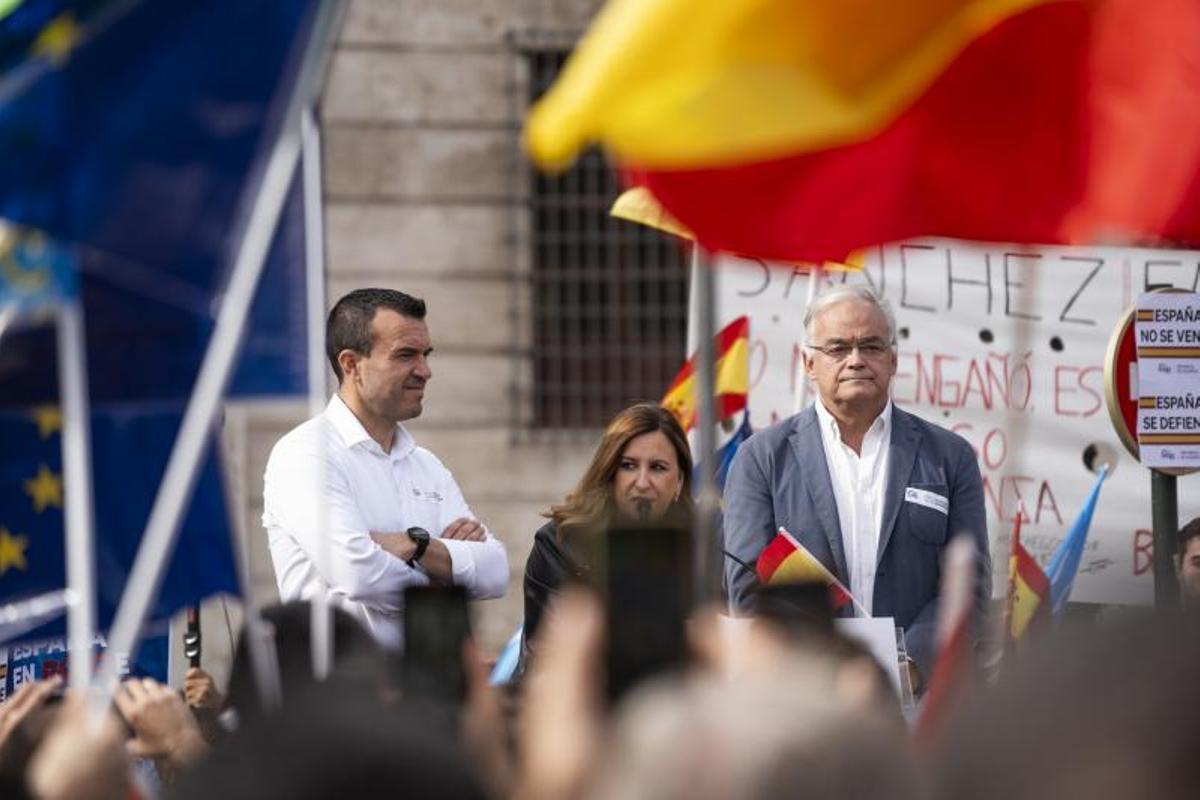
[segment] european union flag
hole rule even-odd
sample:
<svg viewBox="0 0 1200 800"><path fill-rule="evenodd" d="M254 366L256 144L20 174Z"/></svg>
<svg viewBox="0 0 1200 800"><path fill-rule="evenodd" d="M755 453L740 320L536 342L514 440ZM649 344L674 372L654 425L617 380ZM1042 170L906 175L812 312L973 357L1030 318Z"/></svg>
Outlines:
<svg viewBox="0 0 1200 800"><path fill-rule="evenodd" d="M4 456L0 460L0 601L10 602L63 588L66 584L64 549L63 487L61 461L61 413L57 407L48 405L0 413L0 441L4 441ZM102 630L111 622L133 561L182 415L180 409L140 409L122 411L106 410L92 413L93 462L97 575L97 621ZM183 522L179 542L151 616L161 621L176 609L215 592L238 592L236 573L218 458L211 452L202 471L190 510ZM62 631L61 619L23 638L50 636Z"/></svg>
<svg viewBox="0 0 1200 800"><path fill-rule="evenodd" d="M312 34L319 0L208 0L199 4L162 0L25 0L0 21L0 216L77 248L90 375L89 389L93 403L177 400L189 396L212 329L256 184L283 123L283 109L296 83L301 57ZM252 311L241 363L230 388L234 395L294 395L306 392L303 217L298 186L292 189ZM0 405L55 402L54 339L49 329L10 333L4 348L23 353L20 376L0 370Z"/></svg>
<svg viewBox="0 0 1200 800"><path fill-rule="evenodd" d="M91 421L98 593L97 621L102 630L110 624L212 332L261 173L280 132L322 4L319 0L208 0L202 4L157 0L0 0L0 215L70 249L85 328ZM6 333L0 354L0 603L65 586L55 330L45 325ZM304 232L301 190L296 177L278 226L254 303L232 392L253 395L294 395L307 390ZM200 473L152 619L205 595L237 589L220 463L214 447Z"/></svg>

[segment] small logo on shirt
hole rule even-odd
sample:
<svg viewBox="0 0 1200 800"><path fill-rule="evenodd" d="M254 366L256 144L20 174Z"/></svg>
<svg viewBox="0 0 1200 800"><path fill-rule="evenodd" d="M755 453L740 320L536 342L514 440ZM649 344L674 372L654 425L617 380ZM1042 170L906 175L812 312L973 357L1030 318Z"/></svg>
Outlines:
<svg viewBox="0 0 1200 800"><path fill-rule="evenodd" d="M424 492L414 487L412 490L414 497L431 502L442 502L444 498L438 491L430 491Z"/></svg>

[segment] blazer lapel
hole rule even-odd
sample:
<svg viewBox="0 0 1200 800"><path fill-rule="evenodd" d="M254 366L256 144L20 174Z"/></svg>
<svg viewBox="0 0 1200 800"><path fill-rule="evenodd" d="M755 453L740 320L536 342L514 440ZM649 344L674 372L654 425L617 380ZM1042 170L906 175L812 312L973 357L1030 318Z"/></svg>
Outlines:
<svg viewBox="0 0 1200 800"><path fill-rule="evenodd" d="M913 421L911 416L893 406L888 473L877 556L877 568L880 563L895 528L898 515L915 462L921 433Z"/></svg>
<svg viewBox="0 0 1200 800"><path fill-rule="evenodd" d="M848 574L842 541L836 501L820 434L819 421L814 408L810 406L797 420L796 429L790 437L793 452L799 463L804 485L813 503L813 508L828 542L835 561L835 573L840 582L848 585Z"/></svg>

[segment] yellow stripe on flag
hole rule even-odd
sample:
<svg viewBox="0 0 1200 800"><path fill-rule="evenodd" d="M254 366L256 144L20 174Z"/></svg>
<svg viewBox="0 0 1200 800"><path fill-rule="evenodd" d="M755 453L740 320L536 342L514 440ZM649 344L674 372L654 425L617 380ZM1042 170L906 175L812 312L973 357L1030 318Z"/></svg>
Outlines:
<svg viewBox="0 0 1200 800"><path fill-rule="evenodd" d="M836 581L833 575L814 557L806 549L798 549L780 563L778 567L771 576L770 585L778 585L799 582L817 582L828 584Z"/></svg>
<svg viewBox="0 0 1200 800"><path fill-rule="evenodd" d="M746 394L748 390L748 364L749 344L747 338L739 338L722 357L716 361L714 375L714 391L715 395L734 394Z"/></svg>
<svg viewBox="0 0 1200 800"><path fill-rule="evenodd" d="M649 190L644 187L634 187L623 192L617 199L610 210L612 216L641 224L689 240L695 239L692 232L672 217L661 205Z"/></svg>
<svg viewBox="0 0 1200 800"><path fill-rule="evenodd" d="M1003 19L1050 0L953 0L833 2L798 2L794 0L721 0L698 4L691 0L609 0L567 63L559 79L534 107L525 127L525 144L532 157L545 168L565 168L589 142L600 141L619 156L647 168L709 167L782 156L800 149L821 148L867 138L913 102L967 45Z"/></svg>
<svg viewBox="0 0 1200 800"><path fill-rule="evenodd" d="M1037 612L1042 600L1036 592L1020 577L1013 566L1012 571L1014 575L1011 588L1011 606L1009 622L1011 639L1020 640ZM1016 562L1015 556L1010 560Z"/></svg>

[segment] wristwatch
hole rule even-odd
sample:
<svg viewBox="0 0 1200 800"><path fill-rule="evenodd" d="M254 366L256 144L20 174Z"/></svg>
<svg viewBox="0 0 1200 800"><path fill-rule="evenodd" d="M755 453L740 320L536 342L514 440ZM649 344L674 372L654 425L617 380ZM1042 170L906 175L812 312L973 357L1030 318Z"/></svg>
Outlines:
<svg viewBox="0 0 1200 800"><path fill-rule="evenodd" d="M415 568L429 546L431 536L425 529L418 527L410 527L406 532L414 542L416 546L414 553L405 563L411 568Z"/></svg>

